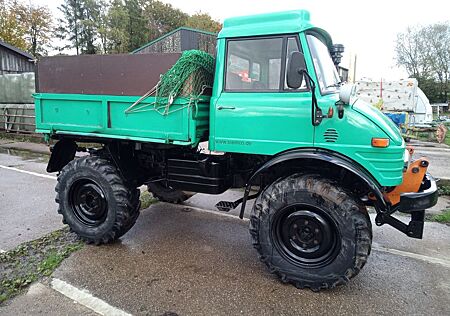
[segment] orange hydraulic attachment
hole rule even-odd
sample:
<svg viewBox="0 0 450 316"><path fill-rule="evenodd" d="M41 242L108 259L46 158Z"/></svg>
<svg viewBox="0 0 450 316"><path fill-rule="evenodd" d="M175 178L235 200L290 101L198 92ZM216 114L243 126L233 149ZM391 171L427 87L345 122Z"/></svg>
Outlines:
<svg viewBox="0 0 450 316"><path fill-rule="evenodd" d="M400 202L400 194L407 192L418 192L422 181L426 173L429 162L427 158L422 157L412 162L411 162L407 170L403 174L403 181L401 185L397 186L394 190L390 192L385 194L386 198L390 201L393 206Z"/></svg>

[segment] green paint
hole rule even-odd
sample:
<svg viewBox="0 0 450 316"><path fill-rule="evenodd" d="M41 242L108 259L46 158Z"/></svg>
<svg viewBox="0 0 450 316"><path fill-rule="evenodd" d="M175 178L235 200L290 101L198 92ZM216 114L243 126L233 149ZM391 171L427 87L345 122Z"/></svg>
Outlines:
<svg viewBox="0 0 450 316"><path fill-rule="evenodd" d="M188 98L177 98L170 109L181 109L164 117L151 109L154 98L150 97L144 101L149 111L127 114L123 112L140 97L123 96L35 94L36 103L37 131L48 134L57 133L125 139L147 142L168 143L179 145L196 146L206 136L211 150L239 153L274 155L286 150L304 147L323 148L343 154L362 166L383 186L396 186L402 182L404 143L398 130L380 111L361 101L346 106L343 119L338 118L335 103L339 98L336 90L322 95L321 89L316 89L318 104L325 115L331 107L335 113L333 117L324 119L316 128L311 123L311 91L280 91L260 92L252 91L228 92L224 90L227 39L231 38L235 40L239 37L251 37L264 35L281 36L288 34L298 40L305 57L307 70L315 82L319 81L305 32L314 31L328 46L332 43L329 34L310 23L308 11L291 11L235 18L225 20L223 29L218 36L214 86L211 98L203 98L193 106L187 108ZM370 143L373 137L390 138L390 145L386 148L373 148ZM331 131L339 136L333 143L324 136ZM267 79L267 68L261 63L260 78Z"/></svg>
<svg viewBox="0 0 450 316"><path fill-rule="evenodd" d="M310 15L308 11L304 10L297 10L293 11L279 12L248 16L237 17L226 19L224 20L223 28L218 35L218 39L247 36L255 36L262 35L300 33L305 31L314 27L310 22Z"/></svg>
<svg viewBox="0 0 450 316"><path fill-rule="evenodd" d="M83 95L79 94L51 94L43 93L34 95L36 110L36 132L46 134L59 133L133 140L194 146L198 144L200 138L208 128L208 118L204 113L208 111L208 97L202 97L197 101L186 98L177 98L170 108L171 114L163 115L154 109L152 104L156 98L150 97L139 104L140 110L125 114L125 110L138 100L138 96ZM165 109L159 109L161 113Z"/></svg>

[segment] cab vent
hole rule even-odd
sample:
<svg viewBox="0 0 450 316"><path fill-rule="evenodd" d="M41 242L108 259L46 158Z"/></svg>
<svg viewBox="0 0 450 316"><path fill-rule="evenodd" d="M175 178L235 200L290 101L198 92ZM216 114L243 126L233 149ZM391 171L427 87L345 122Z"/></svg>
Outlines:
<svg viewBox="0 0 450 316"><path fill-rule="evenodd" d="M333 143L337 141L338 137L338 132L334 129L329 128L324 132L324 136L325 142L333 142Z"/></svg>

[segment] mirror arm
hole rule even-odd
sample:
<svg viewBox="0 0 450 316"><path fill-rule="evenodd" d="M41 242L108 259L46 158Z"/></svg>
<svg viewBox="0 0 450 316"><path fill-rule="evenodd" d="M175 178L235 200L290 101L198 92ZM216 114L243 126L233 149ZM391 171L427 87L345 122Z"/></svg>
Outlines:
<svg viewBox="0 0 450 316"><path fill-rule="evenodd" d="M312 94L312 124L313 126L317 126L322 122L323 116L321 108L318 106L317 99L315 94L315 90L316 86L314 81L307 71L303 69L299 70L299 73L302 74L308 79Z"/></svg>

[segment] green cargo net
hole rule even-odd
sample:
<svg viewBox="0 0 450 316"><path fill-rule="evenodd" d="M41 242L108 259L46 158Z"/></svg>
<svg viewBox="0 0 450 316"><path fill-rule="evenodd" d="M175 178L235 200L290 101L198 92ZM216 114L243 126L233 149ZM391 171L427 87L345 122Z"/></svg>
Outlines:
<svg viewBox="0 0 450 316"><path fill-rule="evenodd" d="M207 88L211 88L213 84L215 59L212 56L205 52L197 50L190 50L182 53L181 57L177 61L161 78L157 85L150 90L126 110L125 113L133 113L145 111L154 110L163 115L167 115L173 112L195 104L204 93ZM177 97L183 97L187 99L185 106L172 111L169 109ZM155 93L155 101L150 104L141 104L145 99Z"/></svg>

